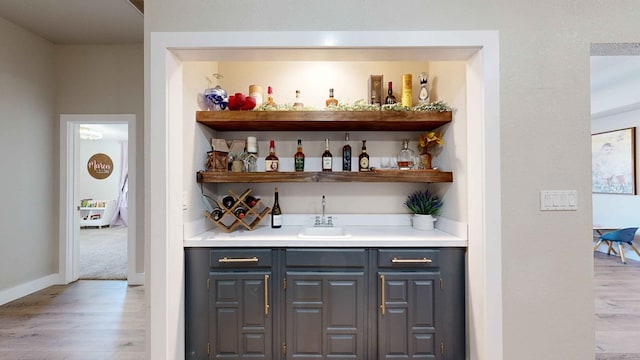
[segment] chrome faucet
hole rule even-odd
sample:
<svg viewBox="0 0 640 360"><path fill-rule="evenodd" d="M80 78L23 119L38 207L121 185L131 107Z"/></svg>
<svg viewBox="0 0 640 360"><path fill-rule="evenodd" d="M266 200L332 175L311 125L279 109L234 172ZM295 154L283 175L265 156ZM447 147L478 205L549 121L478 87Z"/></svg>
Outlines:
<svg viewBox="0 0 640 360"><path fill-rule="evenodd" d="M333 225L332 218L331 216L327 217L325 216L326 212L326 199L324 194L322 197L322 216L316 216L314 226L321 227L332 227Z"/></svg>

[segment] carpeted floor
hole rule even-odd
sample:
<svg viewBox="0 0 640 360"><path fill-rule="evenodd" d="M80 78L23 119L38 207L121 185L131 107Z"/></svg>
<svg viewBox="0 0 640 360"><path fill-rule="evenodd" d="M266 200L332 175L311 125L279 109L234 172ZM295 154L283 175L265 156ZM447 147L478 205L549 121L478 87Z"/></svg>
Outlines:
<svg viewBox="0 0 640 360"><path fill-rule="evenodd" d="M127 280L127 227L116 227L112 228L80 228L80 268L79 279L94 279Z"/></svg>

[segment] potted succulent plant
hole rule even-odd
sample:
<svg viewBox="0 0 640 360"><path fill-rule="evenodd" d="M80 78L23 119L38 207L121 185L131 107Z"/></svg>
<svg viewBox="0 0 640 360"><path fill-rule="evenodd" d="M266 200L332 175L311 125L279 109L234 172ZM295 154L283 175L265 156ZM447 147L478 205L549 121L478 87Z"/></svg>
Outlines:
<svg viewBox="0 0 640 360"><path fill-rule="evenodd" d="M422 230L433 230L436 218L440 213L443 203L441 199L429 190L416 190L413 194L409 195L404 204L414 215L412 217L412 225L415 229Z"/></svg>

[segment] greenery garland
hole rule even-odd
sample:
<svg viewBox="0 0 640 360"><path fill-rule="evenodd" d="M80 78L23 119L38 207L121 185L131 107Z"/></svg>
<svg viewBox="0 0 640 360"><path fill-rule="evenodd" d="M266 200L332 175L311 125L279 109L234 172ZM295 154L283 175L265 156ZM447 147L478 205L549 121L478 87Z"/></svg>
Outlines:
<svg viewBox="0 0 640 360"><path fill-rule="evenodd" d="M443 101L437 101L426 104L421 104L411 107L404 106L400 103L392 104L384 104L381 106L365 103L364 100L358 100L351 104L342 103L337 106L325 109L328 111L417 111L440 112L452 111L452 108L448 104ZM261 105L253 109L253 111L309 111L314 109L310 107L294 107L292 104L274 105L261 104Z"/></svg>

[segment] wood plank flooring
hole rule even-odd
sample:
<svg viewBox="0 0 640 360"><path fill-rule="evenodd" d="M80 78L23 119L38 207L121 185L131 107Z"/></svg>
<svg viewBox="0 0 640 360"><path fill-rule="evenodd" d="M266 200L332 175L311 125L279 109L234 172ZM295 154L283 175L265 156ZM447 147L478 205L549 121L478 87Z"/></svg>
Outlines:
<svg viewBox="0 0 640 360"><path fill-rule="evenodd" d="M619 257L606 255L606 253L594 252L595 316L596 360L640 360L640 262L628 260L626 265L621 262Z"/></svg>
<svg viewBox="0 0 640 360"><path fill-rule="evenodd" d="M53 286L0 307L0 359L7 360L145 360L145 321L144 286L129 287L125 281L90 280L81 280L65 286Z"/></svg>
<svg viewBox="0 0 640 360"><path fill-rule="evenodd" d="M145 360L145 324L144 287L128 287L125 281L83 280L65 286L53 286L0 307L0 360ZM640 360L640 262L629 260L627 265L622 264L618 258L601 253L594 253L595 277L595 294L596 360Z"/></svg>

